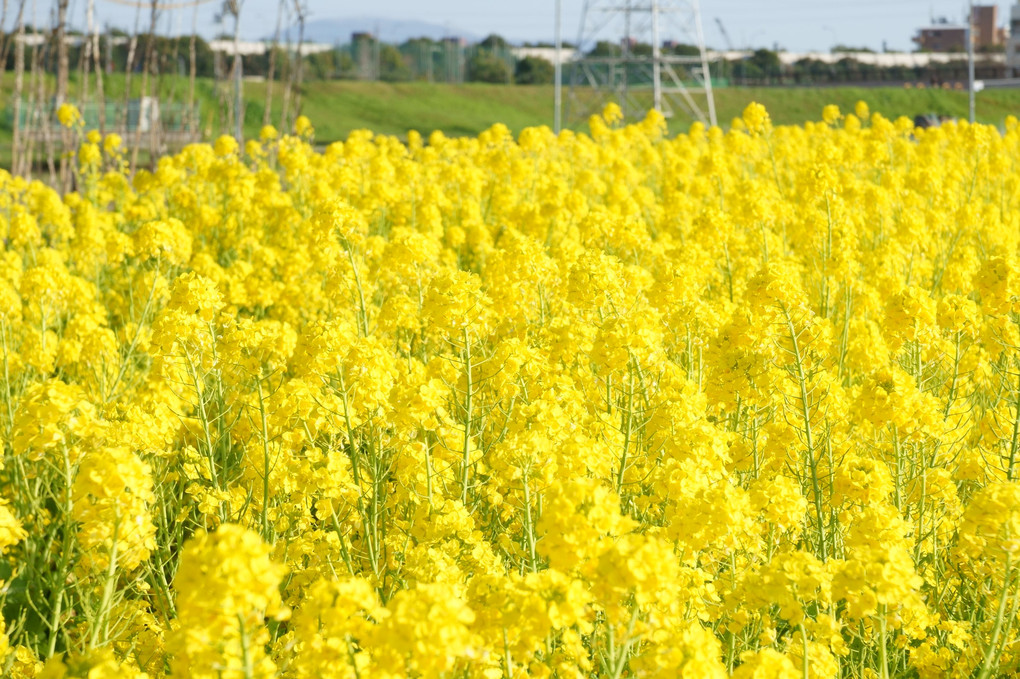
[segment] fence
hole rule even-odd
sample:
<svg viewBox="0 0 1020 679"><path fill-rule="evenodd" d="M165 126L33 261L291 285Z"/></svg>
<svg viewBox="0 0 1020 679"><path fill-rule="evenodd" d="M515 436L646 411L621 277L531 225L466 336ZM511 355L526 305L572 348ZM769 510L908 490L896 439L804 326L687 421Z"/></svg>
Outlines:
<svg viewBox="0 0 1020 679"><path fill-rule="evenodd" d="M446 39L438 42L429 40L412 40L399 45L385 44L367 35L360 39L356 37L351 43L336 47L338 77L366 80L416 80L432 82L461 83L471 78L471 65L481 58L504 64L508 81L512 78L517 60L509 46L466 45L459 39Z"/></svg>
<svg viewBox="0 0 1020 679"><path fill-rule="evenodd" d="M153 96L130 100L126 107L120 102L91 102L78 105L86 130L96 129L120 134L128 147L137 142L158 149L198 140L198 105L189 108L185 103L163 102ZM21 101L18 126L29 139L41 139L59 137L60 125L56 117L56 102L52 101L43 104ZM5 123L10 129L14 127L15 106L11 106L6 110Z"/></svg>

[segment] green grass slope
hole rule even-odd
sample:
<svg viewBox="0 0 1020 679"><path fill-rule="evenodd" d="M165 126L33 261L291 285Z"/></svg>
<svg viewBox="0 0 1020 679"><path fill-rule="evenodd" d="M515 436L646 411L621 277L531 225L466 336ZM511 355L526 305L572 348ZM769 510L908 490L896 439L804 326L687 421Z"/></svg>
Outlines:
<svg viewBox="0 0 1020 679"><path fill-rule="evenodd" d="M516 133L528 126L553 124L554 98L552 86L507 86L476 84L452 85L420 83L386 83L334 81L306 85L302 110L313 121L319 141L343 140L352 129L366 128L380 134L405 135L410 128L426 133L439 128L449 135L473 135L501 121ZM933 89L831 87L815 88L718 88L715 93L718 122L725 127L753 100L765 104L775 124L798 124L808 120L819 120L823 106L832 103L849 113L859 99L867 102L872 110L892 119L932 112L962 118L968 115L967 92ZM1020 89L986 91L977 94L977 121L1000 126L1008 114L1020 115ZM246 129L255 133L262 118L265 85L254 83L248 87ZM586 116L565 92L566 125L577 129L586 129ZM679 112L669 123L673 133L688 130L691 118Z"/></svg>
<svg viewBox="0 0 1020 679"><path fill-rule="evenodd" d="M553 86L512 86L477 84L390 83L345 81L317 81L304 84L301 109L313 121L320 144L344 139L354 129L369 129L376 133L404 137L411 128L426 134L437 128L452 136L475 135L499 121L516 133L529 126L553 124ZM775 124L796 124L820 118L822 108L830 102L849 112L858 100L866 100L873 110L891 118L931 112L966 118L968 109L967 92L936 89L825 87L821 88L796 88L790 87L716 89L715 98L719 123L726 127L752 100L765 104ZM216 84L209 80L198 80L195 92L204 136L211 137L227 130L222 99L231 94L232 83ZM977 117L980 122L1001 125L1008 114L1020 114L1020 89L983 91L977 95ZM244 129L247 136L256 136L263 120L266 83L249 81L245 85L246 112ZM185 78L163 77L158 80L158 89L164 100L187 101L189 87ZM564 98L567 125L583 131L590 109L582 110L565 87ZM105 83L108 101L123 102L125 87L123 75L107 76ZM11 108L12 74L4 74L0 81L0 107ZM669 120L673 133L688 130L692 118L681 113ZM0 128L0 147L10 147L10 121L5 117ZM271 120L278 120L281 104L280 87L277 83ZM137 95L142 81L137 76L132 79L131 90ZM578 99L592 98L583 91ZM71 79L72 97L77 84Z"/></svg>

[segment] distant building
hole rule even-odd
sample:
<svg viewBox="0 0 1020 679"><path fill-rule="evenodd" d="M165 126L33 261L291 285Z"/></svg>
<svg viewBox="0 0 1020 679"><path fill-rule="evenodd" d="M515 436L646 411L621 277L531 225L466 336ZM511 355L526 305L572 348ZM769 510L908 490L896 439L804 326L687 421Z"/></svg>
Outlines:
<svg viewBox="0 0 1020 679"><path fill-rule="evenodd" d="M511 52L516 59L523 59L529 57L544 59L555 65L557 58L557 50L552 47L512 47ZM564 47L559 53L563 63L568 63L574 61L577 56L577 49Z"/></svg>
<svg viewBox="0 0 1020 679"><path fill-rule="evenodd" d="M1006 29L998 26L998 5L975 5L973 9L972 22L974 33L975 49L985 49L1002 47L1006 44L1008 35Z"/></svg>
<svg viewBox="0 0 1020 679"><path fill-rule="evenodd" d="M933 52L962 52L967 50L966 40L967 26L963 24L952 24L943 18L931 25L919 28L916 36L912 39L917 45L919 50ZM971 17L974 45L977 50L992 50L1005 46L1007 42L1007 33L1005 29L998 26L998 5L974 5Z"/></svg>
<svg viewBox="0 0 1020 679"><path fill-rule="evenodd" d="M931 52L963 52L966 48L966 26L951 24L944 22L918 29L918 33L913 39L920 50Z"/></svg>
<svg viewBox="0 0 1020 679"><path fill-rule="evenodd" d="M1006 43L1006 73L1007 77L1017 77L1020 73L1020 2L1018 2L1010 8L1010 31L1008 39Z"/></svg>
<svg viewBox="0 0 1020 679"><path fill-rule="evenodd" d="M798 61L809 60L833 65L843 59L851 59L859 63L882 68L904 67L914 69L954 63L965 63L966 56L962 53L932 52L893 52L887 53L865 52L795 52L784 51L776 53L783 67L793 67ZM719 60L734 61L750 58L754 52L749 50L718 51L710 50L706 52L709 61ZM980 54L980 62L984 64L996 65L1005 64L1006 55L1001 53Z"/></svg>
<svg viewBox="0 0 1020 679"><path fill-rule="evenodd" d="M272 43L268 41L239 41L236 46L236 53L243 57L266 55L272 47ZM208 43L211 52L232 56L235 54L235 44L233 40L213 40ZM336 47L332 44L306 42L301 44L300 51L303 56L333 51ZM279 43L278 48L283 49L297 50L297 44Z"/></svg>
<svg viewBox="0 0 1020 679"><path fill-rule="evenodd" d="M640 42L637 38L631 37L623 37L620 42L620 46L628 51L632 51L635 48L639 46Z"/></svg>
<svg viewBox="0 0 1020 679"><path fill-rule="evenodd" d="M351 37L351 44L356 71L356 78L366 80L375 80L378 76L377 70L378 44L373 34L366 32L354 32Z"/></svg>

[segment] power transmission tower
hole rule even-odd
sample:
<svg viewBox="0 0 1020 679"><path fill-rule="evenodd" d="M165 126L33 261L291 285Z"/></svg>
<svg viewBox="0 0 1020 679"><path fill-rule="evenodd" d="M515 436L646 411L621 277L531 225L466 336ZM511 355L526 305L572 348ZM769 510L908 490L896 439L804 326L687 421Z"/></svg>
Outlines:
<svg viewBox="0 0 1020 679"><path fill-rule="evenodd" d="M650 108L655 108L668 117L683 115L715 126L716 116L707 53L705 48L698 0L585 0L578 43L578 56L572 66L568 117L576 123L613 100L618 103L626 116L642 115Z"/></svg>

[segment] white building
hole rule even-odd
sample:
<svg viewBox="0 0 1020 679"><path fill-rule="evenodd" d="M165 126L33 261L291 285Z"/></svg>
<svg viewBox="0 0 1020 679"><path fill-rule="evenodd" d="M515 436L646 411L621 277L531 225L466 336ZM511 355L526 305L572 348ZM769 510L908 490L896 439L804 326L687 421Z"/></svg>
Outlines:
<svg viewBox="0 0 1020 679"><path fill-rule="evenodd" d="M516 59L522 59L528 57L532 57L544 59L555 65L557 58L557 50L553 47L513 47L511 51ZM576 48L569 48L563 47L560 52L562 63L568 63L575 60L577 53Z"/></svg>
<svg viewBox="0 0 1020 679"><path fill-rule="evenodd" d="M237 41L237 51L242 57L264 55L271 49L273 43L264 41ZM334 50L336 46L326 43L318 43L304 42L300 49L302 56L327 52ZM234 40L213 40L208 43L211 51L233 56L235 52ZM296 49L296 44L280 42L277 48L284 49Z"/></svg>
<svg viewBox="0 0 1020 679"><path fill-rule="evenodd" d="M809 59L832 64L848 58L858 62L884 68L895 67L924 67L934 64L941 64L966 60L966 53L925 53L921 52L901 53L851 52L784 52L778 52L779 61L785 66L791 66L801 60ZM736 61L753 56L753 51L708 51L709 60L721 59ZM984 62L1003 63L1007 57L1000 53L979 54L980 61Z"/></svg>

